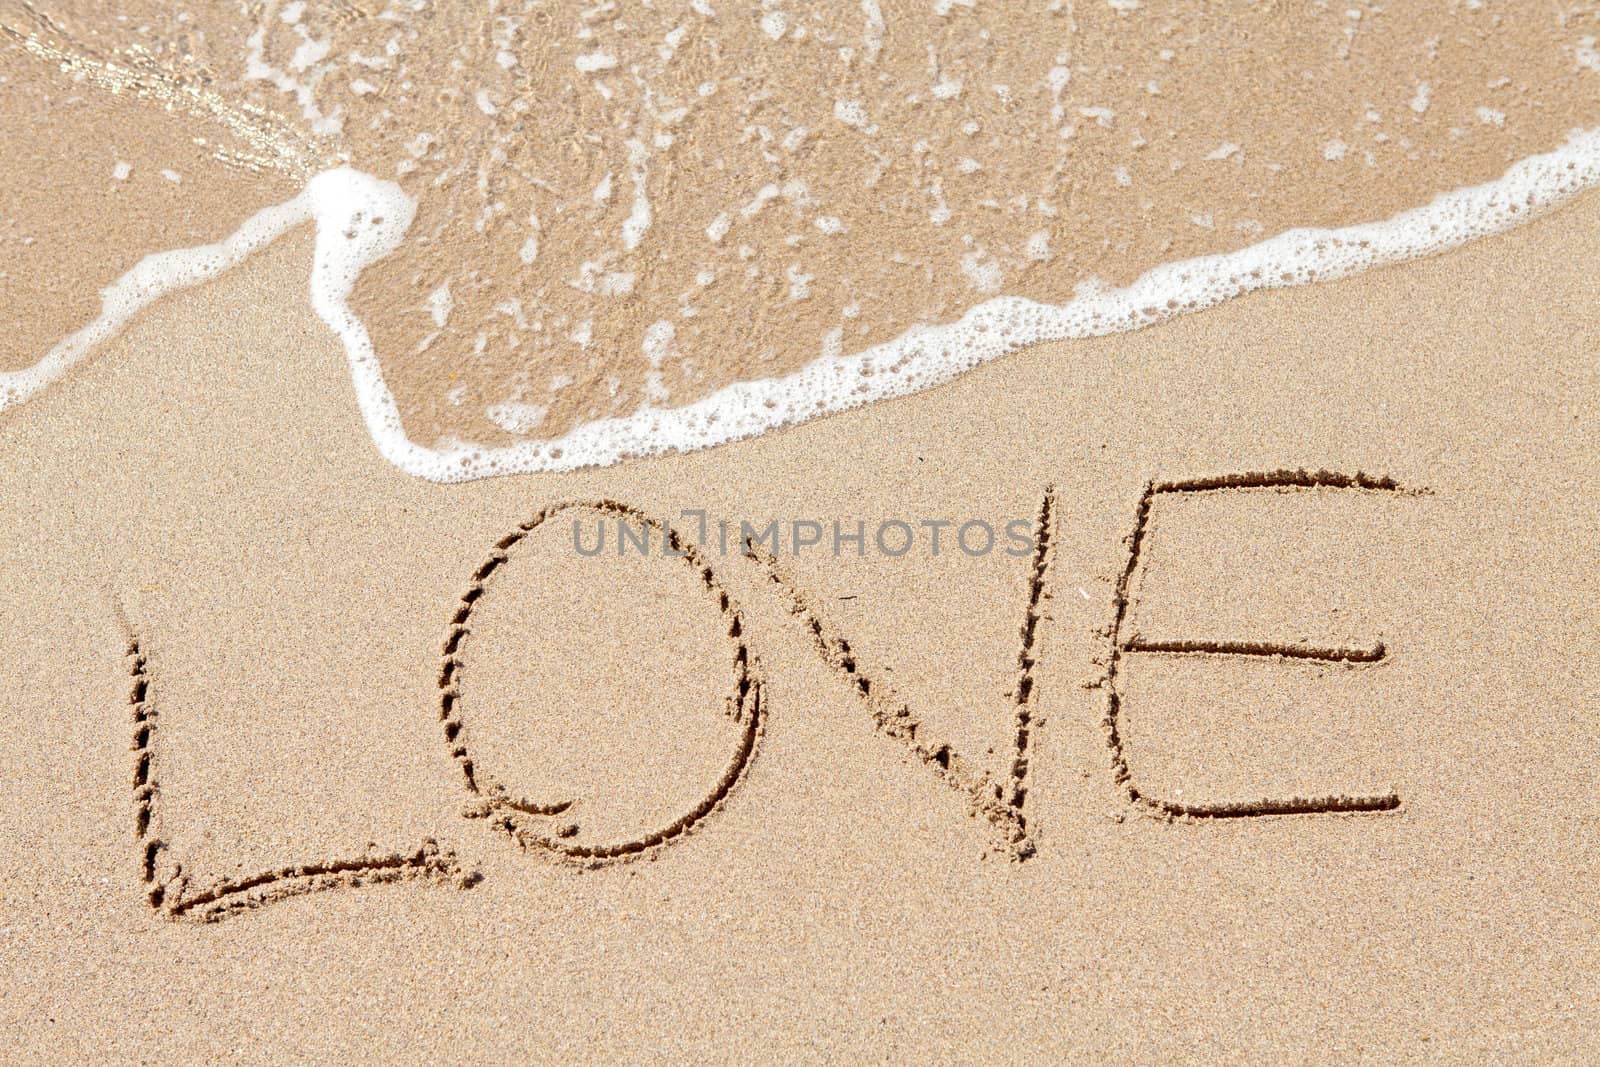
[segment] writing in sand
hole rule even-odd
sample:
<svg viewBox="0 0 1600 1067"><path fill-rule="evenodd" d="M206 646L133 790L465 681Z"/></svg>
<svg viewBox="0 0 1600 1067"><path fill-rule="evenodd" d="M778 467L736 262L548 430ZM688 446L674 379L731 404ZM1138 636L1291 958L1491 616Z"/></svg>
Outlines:
<svg viewBox="0 0 1600 1067"><path fill-rule="evenodd" d="M602 499L551 504L501 537L474 572L447 623L436 678L436 711L443 739L469 798L466 816L483 821L521 850L563 863L599 867L644 856L688 837L731 803L759 752L771 707L767 678L741 611L710 562L710 549L689 542L675 529L624 501ZM663 823L639 828L589 832L584 799L571 796L524 796L503 779L492 755L493 730L483 725L469 680L483 665L476 655L476 626L529 539L577 517L626 521L652 533L670 548L657 568L683 568L712 620L713 641L701 650L725 680L722 692L706 694L723 748L708 781L691 791L694 798ZM1206 497L1237 502L1259 493L1309 503L1358 497L1399 506L1428 492L1403 487L1386 477L1293 469L1174 481L1150 480L1136 504L1099 661L1107 766L1128 810L1181 824L1274 817L1376 816L1403 812L1398 789L1194 801L1144 783L1127 744L1129 721L1140 713L1128 681L1174 668L1175 661L1250 662L1313 674L1291 679L1294 686L1315 686L1333 672L1381 672L1393 657L1389 645L1375 637L1336 643L1279 640L1253 633L1147 635L1134 622L1139 603L1153 595L1150 561L1162 509ZM964 754L865 665L849 639L763 545L746 537L740 566L751 567L871 716L873 727L949 788L986 833L987 849L1019 863L1037 856L1029 798L1040 717L1037 672L1060 515L1055 490L1046 486L1033 522L1013 686L1009 696L1010 744L998 767ZM421 878L467 888L481 877L453 851L428 838L413 849L288 865L244 876L208 881L188 869L161 832L161 666L150 635L124 619L134 738L134 826L140 876L151 908L167 918L215 921L293 896L330 889Z"/></svg>

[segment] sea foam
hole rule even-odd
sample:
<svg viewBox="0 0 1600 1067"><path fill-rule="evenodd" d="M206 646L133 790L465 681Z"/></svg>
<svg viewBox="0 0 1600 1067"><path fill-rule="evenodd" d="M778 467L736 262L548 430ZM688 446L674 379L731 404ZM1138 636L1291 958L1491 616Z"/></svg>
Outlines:
<svg viewBox="0 0 1600 1067"><path fill-rule="evenodd" d="M360 272L398 247L411 223L416 205L398 186L346 166L322 172L294 200L259 211L219 244L152 254L102 292L102 311L93 322L61 341L31 369L0 373L0 410L24 401L52 382L155 298L215 277L297 224L315 222L316 240L310 287L313 308L340 338L347 355L358 404L378 451L403 471L438 482L613 464L626 458L711 447L849 408L930 388L1007 353L1043 341L1101 336L1138 329L1251 292L1346 277L1364 269L1429 255L1510 227L1600 182L1600 129L1574 133L1561 148L1517 162L1496 181L1453 191L1388 220L1330 229L1295 229L1232 253L1200 257L1157 267L1120 290L1084 289L1069 303L1055 305L1001 295L978 304L953 323L912 328L894 340L848 355L829 354L788 375L732 384L692 404L674 408L642 407L629 416L590 421L559 437L495 446L458 443L439 449L409 439L366 329L348 301Z"/></svg>

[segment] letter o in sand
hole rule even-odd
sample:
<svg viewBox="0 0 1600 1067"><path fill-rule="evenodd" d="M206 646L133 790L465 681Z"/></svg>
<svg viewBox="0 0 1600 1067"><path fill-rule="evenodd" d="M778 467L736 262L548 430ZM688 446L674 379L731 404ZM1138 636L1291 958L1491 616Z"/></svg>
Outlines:
<svg viewBox="0 0 1600 1067"><path fill-rule="evenodd" d="M527 849L540 849L575 862L590 864L635 856L678 839L716 810L738 783L754 754L765 716L758 667L745 642L743 617L701 555L654 519L623 503L595 501L556 504L500 538L462 596L447 631L438 679L440 715L447 744L476 802L472 810ZM605 553L585 558L572 547L573 520L592 538L597 519L609 529ZM650 535L648 556L633 546L619 556L614 537L618 520Z"/></svg>

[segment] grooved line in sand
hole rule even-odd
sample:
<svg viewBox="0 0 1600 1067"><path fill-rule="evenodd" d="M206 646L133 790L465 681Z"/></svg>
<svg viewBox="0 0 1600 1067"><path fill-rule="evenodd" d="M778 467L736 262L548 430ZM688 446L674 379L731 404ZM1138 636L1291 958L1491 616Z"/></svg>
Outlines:
<svg viewBox="0 0 1600 1067"><path fill-rule="evenodd" d="M1035 658L1034 649L1041 620L1047 573L1050 561L1056 496L1054 485L1046 485L1034 530L1034 554L1030 573L1028 602L1021 630L1021 645L1018 656L1018 681L1013 694L1015 709L1015 751L1011 771L1010 803L1015 809L1024 831L1027 820L1025 806L1031 757L1032 733L1036 727L1033 700Z"/></svg>
<svg viewBox="0 0 1600 1067"><path fill-rule="evenodd" d="M760 669L745 640L743 616L699 551L681 540L676 531L643 512L616 500L563 502L544 509L499 540L490 556L478 567L450 622L438 677L439 713L448 747L477 803L468 815L486 818L525 850L539 849L567 862L590 866L634 858L684 837L721 806L744 775L758 748L766 713ZM582 509L617 516L658 532L677 557L694 572L720 613L733 649L733 684L725 712L742 727L730 762L706 795L668 826L618 843L586 846L565 840L578 832L574 824L558 825L553 834L540 831L532 819L558 816L570 810L574 800L540 803L512 796L471 757L462 710L461 679L473 612L497 571L508 563L511 550L534 530L563 511Z"/></svg>
<svg viewBox="0 0 1600 1067"><path fill-rule="evenodd" d="M1260 657L1348 664L1375 664L1384 661L1388 652L1381 641L1367 646L1329 648L1264 642L1186 640L1149 641L1122 634L1131 606L1131 586L1148 539L1150 516L1157 496L1246 490L1307 491L1326 489L1415 494L1388 478L1362 474L1346 475L1328 471L1285 470L1247 473L1178 481L1148 482L1138 505L1127 562L1116 584L1114 617L1110 631L1111 650L1103 683L1108 695L1104 725L1116 781L1132 804L1165 817L1220 818L1396 811L1401 806L1398 792L1369 795L1337 795L1193 804L1152 797L1134 783L1121 732L1122 699L1116 685L1124 654L1136 653Z"/></svg>
<svg viewBox="0 0 1600 1067"><path fill-rule="evenodd" d="M163 870L160 857L170 849L160 834L159 806L160 790L156 776L156 731L159 714L151 699L152 678L148 654L139 636L127 628L126 655L130 680L129 702L134 728L134 831L140 876L150 908L169 919L214 922L292 897L322 891L419 879L452 883L464 888L476 883L476 875L464 872L452 851L442 850L431 837L413 852L370 853L360 858L336 859L290 865L237 878L217 881L193 891L181 861Z"/></svg>
<svg viewBox="0 0 1600 1067"><path fill-rule="evenodd" d="M822 658L846 679L868 705L876 730L906 746L917 759L932 769L947 785L968 799L970 814L984 817L1001 836L1004 852L1020 862L1034 856L1036 849L1028 830L1024 809L1033 733L1038 725L1034 709L1034 654L1050 562L1056 490L1047 486L1036 520L1027 607L1021 629L1021 646L1018 656L1018 682L1013 692L1014 752L1004 781L997 781L962 757L949 742L937 737L903 700L864 672L848 639L829 622L817 604L785 574L774 556L747 536L744 555L757 564L779 592L788 612L806 625Z"/></svg>

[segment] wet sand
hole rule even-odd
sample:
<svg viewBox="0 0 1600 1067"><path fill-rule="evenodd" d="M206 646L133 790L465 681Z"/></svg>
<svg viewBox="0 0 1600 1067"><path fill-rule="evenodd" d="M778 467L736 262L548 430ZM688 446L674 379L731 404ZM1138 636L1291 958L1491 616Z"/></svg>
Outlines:
<svg viewBox="0 0 1600 1067"><path fill-rule="evenodd" d="M289 199L310 172L340 161L399 185L418 205L406 244L364 274L353 296L414 442L550 439L593 419L697 401L732 383L783 376L829 353L854 354L924 323L947 323L999 293L1061 304L1092 279L1119 286L1159 264L1242 248L1290 228L1387 219L1440 193L1499 177L1513 161L1558 147L1573 129L1600 123L1600 20L1562 7L1259 4L1212 14L1163 3L966 4L961 2L585 4L411 5L270 3L191 10L142 0L120 5L0 2L0 144L0 299L13 323L0 368L25 367L93 315L95 293L149 252L221 240L252 211Z"/></svg>

